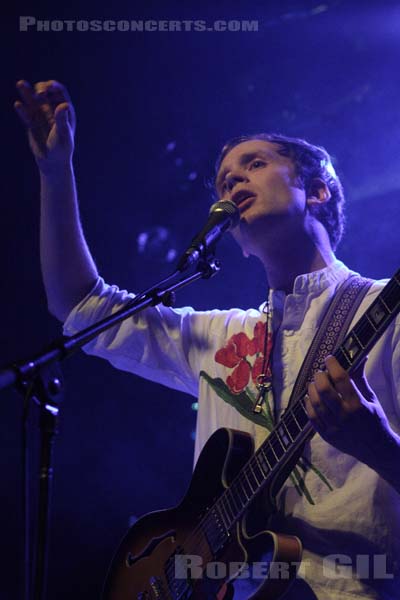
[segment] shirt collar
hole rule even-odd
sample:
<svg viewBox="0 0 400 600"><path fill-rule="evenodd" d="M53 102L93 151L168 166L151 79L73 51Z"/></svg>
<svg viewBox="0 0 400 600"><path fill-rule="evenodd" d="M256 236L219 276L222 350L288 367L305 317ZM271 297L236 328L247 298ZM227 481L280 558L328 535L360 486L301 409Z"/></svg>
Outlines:
<svg viewBox="0 0 400 600"><path fill-rule="evenodd" d="M297 276L294 283L292 294L296 296L307 296L311 294L316 297L332 284L337 284L348 278L350 271L341 261L336 259L328 266L319 270ZM285 291L271 289L269 293L269 301L272 309L282 309L287 297ZM260 307L261 312L265 307L267 302L263 302Z"/></svg>

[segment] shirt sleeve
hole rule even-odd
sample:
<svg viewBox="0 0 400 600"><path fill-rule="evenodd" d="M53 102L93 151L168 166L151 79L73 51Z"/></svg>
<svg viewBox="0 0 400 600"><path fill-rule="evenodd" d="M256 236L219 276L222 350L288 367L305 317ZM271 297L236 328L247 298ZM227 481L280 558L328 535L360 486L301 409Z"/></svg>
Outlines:
<svg viewBox="0 0 400 600"><path fill-rule="evenodd" d="M107 359L114 366L175 389L197 396L198 390L198 380L202 354L206 351L209 344L206 313L197 312L190 307L175 309L159 306L145 309L142 313L129 318L102 333L83 348L86 353ZM91 291L72 311L64 323L64 334L70 336L124 307L135 296L126 291L105 283L100 277Z"/></svg>

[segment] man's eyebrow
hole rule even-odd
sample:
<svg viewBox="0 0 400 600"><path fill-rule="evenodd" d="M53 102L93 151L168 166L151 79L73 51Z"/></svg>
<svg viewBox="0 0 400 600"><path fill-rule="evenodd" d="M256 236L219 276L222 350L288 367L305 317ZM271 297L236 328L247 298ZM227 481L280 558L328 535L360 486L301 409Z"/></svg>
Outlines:
<svg viewBox="0 0 400 600"><path fill-rule="evenodd" d="M255 158L260 157L260 156L266 159L273 159L273 154L267 150L259 149L259 150L243 154L240 158L239 163L241 167L244 166L250 162ZM226 175L231 169L229 167L225 167L218 175L215 182L215 187L217 188L220 186Z"/></svg>

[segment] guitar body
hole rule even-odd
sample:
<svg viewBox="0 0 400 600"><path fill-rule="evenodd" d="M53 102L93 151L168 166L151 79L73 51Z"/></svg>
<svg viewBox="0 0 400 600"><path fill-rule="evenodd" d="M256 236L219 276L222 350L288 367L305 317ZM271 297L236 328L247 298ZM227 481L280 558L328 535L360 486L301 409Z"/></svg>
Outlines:
<svg viewBox="0 0 400 600"><path fill-rule="evenodd" d="M248 434L227 429L219 429L208 441L200 456L189 489L178 507L148 514L139 520L127 533L120 545L110 567L103 593L103 600L179 600L184 599L203 600L236 598L234 600L266 600L276 598L283 594L295 576L301 557L301 544L298 538L280 535L263 530L268 514L266 510L262 512L258 531L257 517L252 510L252 533L248 532L246 513L237 521L222 546L216 538L218 527L211 529L203 525L205 516L253 454L253 442ZM280 563L284 564L283 571L278 570Z"/></svg>

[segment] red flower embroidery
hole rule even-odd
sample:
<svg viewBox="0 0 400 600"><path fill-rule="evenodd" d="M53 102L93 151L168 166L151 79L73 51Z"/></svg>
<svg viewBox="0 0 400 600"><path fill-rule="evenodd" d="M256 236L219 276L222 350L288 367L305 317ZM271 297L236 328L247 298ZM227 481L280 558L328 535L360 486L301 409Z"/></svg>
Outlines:
<svg viewBox="0 0 400 600"><path fill-rule="evenodd" d="M216 362L230 368L234 368L232 374L228 376L226 383L233 393L240 393L247 385L249 381L251 368L249 363L245 357L249 355L254 355L256 351L254 342L247 337L245 333L241 332L232 336L227 342L225 346L216 352L215 357Z"/></svg>
<svg viewBox="0 0 400 600"><path fill-rule="evenodd" d="M247 385L249 381L251 368L249 363L245 360L240 360L239 364L237 365L232 374L228 376L226 382L228 386L233 393L239 394Z"/></svg>
<svg viewBox="0 0 400 600"><path fill-rule="evenodd" d="M227 378L226 382L232 393L239 394L249 384L250 376L255 384L257 377L262 371L264 356L263 357L266 329L266 324L260 321L254 326L254 337L250 340L245 333L241 332L232 336L227 342L224 347L218 350L215 355L215 361L229 368L233 368L232 372ZM267 351L271 352L272 340L270 333L267 342ZM257 356L252 367L247 358L256 354Z"/></svg>

